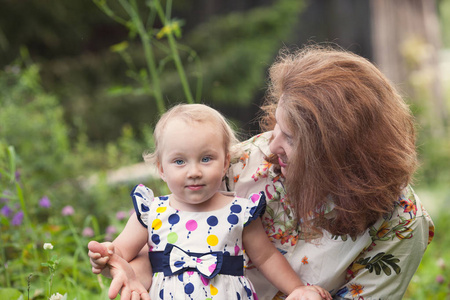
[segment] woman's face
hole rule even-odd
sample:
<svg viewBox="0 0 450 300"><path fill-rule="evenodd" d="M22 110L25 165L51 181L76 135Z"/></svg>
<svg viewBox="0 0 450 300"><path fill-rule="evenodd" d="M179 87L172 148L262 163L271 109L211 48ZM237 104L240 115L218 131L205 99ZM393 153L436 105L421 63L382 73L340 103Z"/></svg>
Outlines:
<svg viewBox="0 0 450 300"><path fill-rule="evenodd" d="M293 149L293 134L288 128L286 121L286 112L282 106L278 105L275 115L276 121L277 123L273 131L272 140L270 144L270 151L274 154L278 156L278 160L281 167L281 171L283 175L286 175L286 169L289 164L289 159L291 156Z"/></svg>

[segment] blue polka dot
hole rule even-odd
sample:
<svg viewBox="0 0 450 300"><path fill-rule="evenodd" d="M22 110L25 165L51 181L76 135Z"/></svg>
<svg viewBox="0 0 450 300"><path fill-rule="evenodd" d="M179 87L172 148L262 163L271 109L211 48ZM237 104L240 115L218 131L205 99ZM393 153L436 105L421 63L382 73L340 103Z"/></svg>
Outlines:
<svg viewBox="0 0 450 300"><path fill-rule="evenodd" d="M149 207L143 204L141 204L141 211L144 212L148 212L149 211Z"/></svg>
<svg viewBox="0 0 450 300"><path fill-rule="evenodd" d="M186 263L183 261L176 261L174 264L175 267L180 268Z"/></svg>
<svg viewBox="0 0 450 300"><path fill-rule="evenodd" d="M230 224L235 225L237 224L239 220L238 216L234 215L229 215L227 219L227 220Z"/></svg>
<svg viewBox="0 0 450 300"><path fill-rule="evenodd" d="M173 225L178 223L180 219L179 215L177 214L173 214L169 216L168 221L169 223Z"/></svg>
<svg viewBox="0 0 450 300"><path fill-rule="evenodd" d="M158 234L153 234L151 237L151 239L157 246L160 242L160 238Z"/></svg>
<svg viewBox="0 0 450 300"><path fill-rule="evenodd" d="M181 273L178 275L178 278L182 283L183 279L183 273Z"/></svg>
<svg viewBox="0 0 450 300"><path fill-rule="evenodd" d="M166 200L170 197L166 196L160 196L159 199L162 200Z"/></svg>
<svg viewBox="0 0 450 300"><path fill-rule="evenodd" d="M237 300L238 300L242 299L241 298L239 293L237 292L236 294L237 298L236 296Z"/></svg>
<svg viewBox="0 0 450 300"><path fill-rule="evenodd" d="M218 223L218 221L217 217L213 216L210 216L207 220L208 225L212 227L216 226Z"/></svg>
<svg viewBox="0 0 450 300"><path fill-rule="evenodd" d="M164 289L161 289L159 295L160 299L164 299Z"/></svg>
<svg viewBox="0 0 450 300"><path fill-rule="evenodd" d="M245 286L246 287L244 287L247 293L247 296L250 297L252 296L252 292L249 288Z"/></svg>
<svg viewBox="0 0 450 300"><path fill-rule="evenodd" d="M240 213L242 210L241 206L236 204L234 205L232 205L230 209L232 212L236 213Z"/></svg>
<svg viewBox="0 0 450 300"><path fill-rule="evenodd" d="M189 283L185 285L184 289L186 294L190 295L191 294L194 292L194 285L191 283Z"/></svg>

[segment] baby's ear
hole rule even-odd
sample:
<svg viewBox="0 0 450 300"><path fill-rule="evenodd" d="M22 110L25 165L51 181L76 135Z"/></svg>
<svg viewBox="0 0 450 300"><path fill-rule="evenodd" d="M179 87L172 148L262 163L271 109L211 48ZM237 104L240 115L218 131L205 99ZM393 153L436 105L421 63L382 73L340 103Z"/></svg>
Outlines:
<svg viewBox="0 0 450 300"><path fill-rule="evenodd" d="M157 162L156 163L157 169L160 177L163 181L167 181L165 179L164 171L161 163L159 161Z"/></svg>
<svg viewBox="0 0 450 300"><path fill-rule="evenodd" d="M225 175L228 170L228 169L230 165L230 161L231 157L230 153L228 153L225 158L224 166L224 170L223 175Z"/></svg>

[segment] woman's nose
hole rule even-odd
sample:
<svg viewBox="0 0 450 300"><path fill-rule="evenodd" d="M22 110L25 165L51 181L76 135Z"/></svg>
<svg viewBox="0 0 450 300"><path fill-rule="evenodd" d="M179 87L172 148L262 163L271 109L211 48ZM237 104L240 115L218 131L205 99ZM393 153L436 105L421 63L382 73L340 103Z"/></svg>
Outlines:
<svg viewBox="0 0 450 300"><path fill-rule="evenodd" d="M276 154L282 154L283 150L280 144L280 132L278 126L277 124L272 132L272 139L269 145L269 150L270 148L271 153Z"/></svg>

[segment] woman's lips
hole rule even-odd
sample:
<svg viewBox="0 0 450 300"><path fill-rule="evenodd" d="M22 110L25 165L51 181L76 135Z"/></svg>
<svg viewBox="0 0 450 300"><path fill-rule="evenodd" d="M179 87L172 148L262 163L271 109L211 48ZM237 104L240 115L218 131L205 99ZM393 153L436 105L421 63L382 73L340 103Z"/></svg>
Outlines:
<svg viewBox="0 0 450 300"><path fill-rule="evenodd" d="M286 168L287 167L287 163L283 162L283 160L279 157L278 156L278 161L280 165L282 168Z"/></svg>

